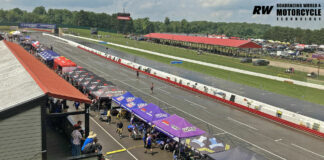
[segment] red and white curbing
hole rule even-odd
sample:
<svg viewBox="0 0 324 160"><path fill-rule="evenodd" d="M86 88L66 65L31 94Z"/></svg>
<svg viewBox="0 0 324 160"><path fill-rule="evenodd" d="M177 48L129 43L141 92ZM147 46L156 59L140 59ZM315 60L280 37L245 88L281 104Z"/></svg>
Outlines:
<svg viewBox="0 0 324 160"><path fill-rule="evenodd" d="M254 100L232 93L213 87L198 83L187 79L164 72L136 63L111 55L105 53L88 47L66 39L47 34L44 34L66 41L72 46L76 47L88 52L106 59L110 61L121 65L134 70L138 70L144 74L148 75L171 84L184 88L189 90L209 97L252 113L269 119L280 123L284 125L292 127L320 137L324 138L324 122L319 120L276 107ZM317 130L311 129L318 124L319 126ZM230 98L235 95L235 100L231 102ZM151 69L150 73L144 71L148 68ZM282 114L279 119L278 114Z"/></svg>

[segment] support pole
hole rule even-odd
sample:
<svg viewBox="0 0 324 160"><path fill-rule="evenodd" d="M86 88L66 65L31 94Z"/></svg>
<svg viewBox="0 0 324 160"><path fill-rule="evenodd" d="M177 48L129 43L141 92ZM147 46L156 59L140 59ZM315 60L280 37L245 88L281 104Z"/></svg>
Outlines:
<svg viewBox="0 0 324 160"><path fill-rule="evenodd" d="M89 104L85 103L85 137L88 137L89 133Z"/></svg>

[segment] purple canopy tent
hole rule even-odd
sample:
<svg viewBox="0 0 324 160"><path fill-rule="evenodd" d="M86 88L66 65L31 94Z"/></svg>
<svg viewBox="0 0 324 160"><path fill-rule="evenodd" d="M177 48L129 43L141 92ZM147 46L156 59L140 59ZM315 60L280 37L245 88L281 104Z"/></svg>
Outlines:
<svg viewBox="0 0 324 160"><path fill-rule="evenodd" d="M197 136L201 135L205 133L206 132L202 130L193 125L183 118L178 116L174 114L164 119L153 121L153 123L157 129L174 139L174 140L179 141L179 139L184 138Z"/></svg>
<svg viewBox="0 0 324 160"><path fill-rule="evenodd" d="M131 111L134 109L142 108L148 105L147 104L145 101L138 97L135 98L135 99L130 102L127 103L127 101L125 101L121 103L121 107L125 108L126 110Z"/></svg>
<svg viewBox="0 0 324 160"><path fill-rule="evenodd" d="M131 92L126 92L126 93L120 96L114 97L113 96L112 100L119 105L122 103L129 102L133 102L131 101L135 100L135 96L130 93Z"/></svg>
<svg viewBox="0 0 324 160"><path fill-rule="evenodd" d="M145 107L132 110L133 113L138 117L147 123L152 123L154 121L166 118L171 116L156 105L151 103L146 106Z"/></svg>

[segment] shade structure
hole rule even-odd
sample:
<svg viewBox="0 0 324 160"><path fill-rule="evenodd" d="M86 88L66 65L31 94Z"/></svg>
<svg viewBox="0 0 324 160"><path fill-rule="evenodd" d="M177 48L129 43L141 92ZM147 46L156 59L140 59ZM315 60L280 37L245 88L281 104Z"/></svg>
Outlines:
<svg viewBox="0 0 324 160"><path fill-rule="evenodd" d="M142 108L148 105L147 104L145 101L138 97L135 98L135 99L129 102L127 102L127 100L122 102L121 104L121 108L122 107L127 110L130 111L131 111L138 108Z"/></svg>
<svg viewBox="0 0 324 160"><path fill-rule="evenodd" d="M73 76L72 77L73 82L77 83L79 86L80 84L83 80L83 79L88 78L92 76L93 77L94 76L92 72L82 72L78 74L76 74Z"/></svg>
<svg viewBox="0 0 324 160"><path fill-rule="evenodd" d="M85 72L87 70L79 66L78 67L71 71L67 72L64 73L65 76L71 78L71 76L75 75L76 74L81 72Z"/></svg>
<svg viewBox="0 0 324 160"><path fill-rule="evenodd" d="M187 138L182 139L181 142L183 143L190 148L194 148L194 149L199 151L202 154L210 154L225 151L225 145L218 139L217 139L206 133L204 134L199 136Z"/></svg>
<svg viewBox="0 0 324 160"><path fill-rule="evenodd" d="M242 147L238 146L234 148L224 152L220 152L212 154L208 154L208 158L209 157L215 160L265 160L266 158Z"/></svg>
<svg viewBox="0 0 324 160"><path fill-rule="evenodd" d="M242 48L261 48L263 47L251 41L247 40L226 39L211 38L205 37L192 36L180 35L171 34L157 33L151 33L144 36L145 37L155 39L161 39L177 41L187 42L203 44L213 45L229 47Z"/></svg>
<svg viewBox="0 0 324 160"><path fill-rule="evenodd" d="M18 61L25 67L28 72L45 94L57 98L70 100L77 101L84 103L91 103L91 100L90 100L84 95L71 85L63 79L56 74L56 73L34 57L23 48L17 44L5 41L6 45L10 48L11 52L16 56Z"/></svg>
<svg viewBox="0 0 324 160"><path fill-rule="evenodd" d="M90 93L90 91L94 91L98 85L103 85L101 84L105 85L109 85L106 83L106 80L100 77L96 77L93 79L85 86L82 88L88 93Z"/></svg>
<svg viewBox="0 0 324 160"><path fill-rule="evenodd" d="M166 112L156 105L152 103L151 103L146 106L145 107L132 110L133 113L138 117L147 123L152 123L154 121L166 118L170 116L170 114L166 113Z"/></svg>
<svg viewBox="0 0 324 160"><path fill-rule="evenodd" d="M75 67L77 66L74 62L69 59L65 58L67 57L62 56L60 57L58 57L54 59L54 69L57 69L58 66L63 67Z"/></svg>
<svg viewBox="0 0 324 160"><path fill-rule="evenodd" d="M100 99L109 98L109 99L113 97L122 95L126 92L120 89L116 86L111 86L111 85L109 86L105 86L105 87L100 89L93 92L91 92L91 96L92 94L96 99Z"/></svg>
<svg viewBox="0 0 324 160"><path fill-rule="evenodd" d="M81 87L84 89L92 80L96 78L96 75L89 75L91 74L88 75L80 81L78 82L77 82L80 88Z"/></svg>
<svg viewBox="0 0 324 160"><path fill-rule="evenodd" d="M120 96L113 97L112 100L119 105L122 103L124 103L124 101L129 102L133 101L135 98L135 96L129 92L126 92L126 93Z"/></svg>
<svg viewBox="0 0 324 160"><path fill-rule="evenodd" d="M76 81L74 80L79 77L81 75L87 73L89 74L87 70L83 69L80 68L79 70L78 68L72 71L64 73L67 75L68 79L69 77L72 81Z"/></svg>
<svg viewBox="0 0 324 160"><path fill-rule="evenodd" d="M153 124L156 125L156 128L170 137L178 141L182 138L192 137L201 135L205 133L206 132L202 130L193 125L183 118L174 114L164 119L153 121Z"/></svg>
<svg viewBox="0 0 324 160"><path fill-rule="evenodd" d="M39 48L40 44L39 41L32 41L32 46L35 48Z"/></svg>
<svg viewBox="0 0 324 160"><path fill-rule="evenodd" d="M51 50L45 50L42 52L38 53L38 54L43 60L47 61L51 61L57 57L61 56L55 52Z"/></svg>

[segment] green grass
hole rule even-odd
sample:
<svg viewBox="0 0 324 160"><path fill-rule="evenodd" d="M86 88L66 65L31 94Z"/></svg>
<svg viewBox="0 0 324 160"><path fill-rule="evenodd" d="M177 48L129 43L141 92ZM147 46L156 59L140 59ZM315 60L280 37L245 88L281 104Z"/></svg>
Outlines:
<svg viewBox="0 0 324 160"><path fill-rule="evenodd" d="M158 52L164 54L191 59L220 65L236 68L249 71L266 74L276 76L281 75L285 75L291 79L307 82L306 72L297 71L293 74L289 74L285 73L286 68L282 68L271 66L254 66L250 63L240 63L240 60L236 58L224 56L213 54L204 53L204 54L198 56L196 51L191 50L182 48L147 42L143 41L138 41L126 39L123 35L105 32L99 32L100 35L109 35L109 38L102 38L101 40L134 47ZM79 36L91 37L89 30L79 29L70 29L70 31L81 34ZM320 76L320 80L324 80L324 76ZM95 38L97 37L92 37Z"/></svg>
<svg viewBox="0 0 324 160"><path fill-rule="evenodd" d="M0 30L3 31L9 31L10 30L10 26L0 26Z"/></svg>
<svg viewBox="0 0 324 160"><path fill-rule="evenodd" d="M324 92L322 90L306 87L295 85L268 79L259 77L251 76L239 73L227 71L206 66L196 64L187 62L183 62L185 63L176 66L182 68L191 70L227 80L242 84L280 94L285 95L318 104L324 105L324 101L322 100L324 96ZM119 50L125 52L143 57L149 59L167 64L170 64L170 61L175 60L173 59L167 58L153 55L141 52L114 46L110 45L106 45L111 48ZM108 34L112 36L111 37L103 40L121 44L126 44L124 38L119 35L113 34ZM91 37L89 31L81 30L80 36ZM169 50L173 50L175 51L184 49L172 47L166 47L171 49ZM128 45L131 46L130 43L135 43L128 39ZM157 44L148 43L148 45L157 46ZM112 40L115 35L117 40ZM208 57L206 55L198 57ZM268 67L259 67L262 68L270 68ZM219 57L223 58L224 57L218 56L214 57ZM229 61L230 58L225 58ZM237 59L232 59L233 62ZM75 32L80 30L74 30ZM243 67L239 69L244 69L244 67ZM142 42L138 42L141 43L146 44ZM237 62L238 63L241 65L241 63Z"/></svg>

